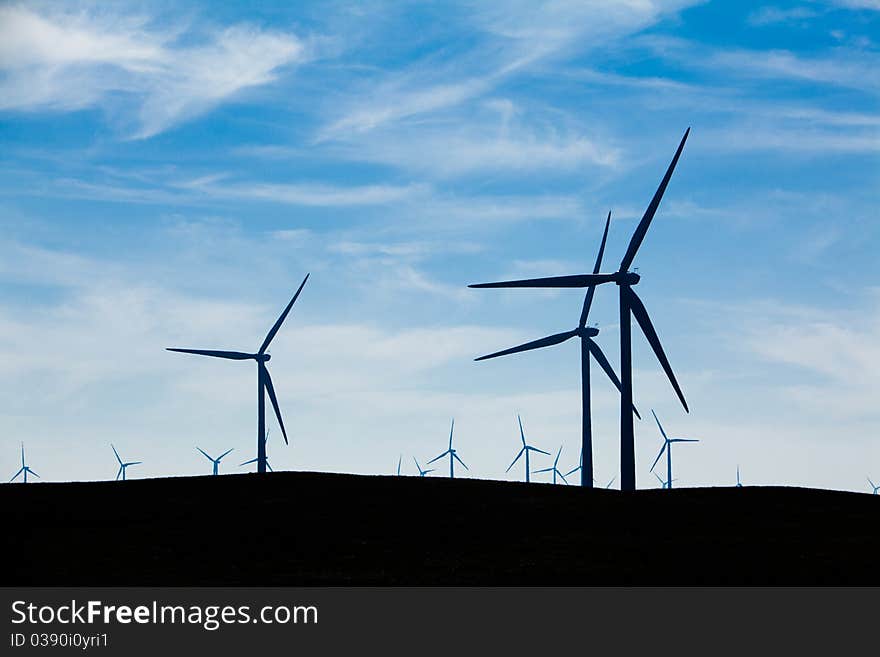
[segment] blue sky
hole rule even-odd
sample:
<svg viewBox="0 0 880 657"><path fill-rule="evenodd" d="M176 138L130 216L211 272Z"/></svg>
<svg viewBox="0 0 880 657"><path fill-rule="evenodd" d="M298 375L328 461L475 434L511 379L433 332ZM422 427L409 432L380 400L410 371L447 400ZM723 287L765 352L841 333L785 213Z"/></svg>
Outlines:
<svg viewBox="0 0 880 657"><path fill-rule="evenodd" d="M145 461L136 477L210 472L196 445L212 453L235 447L223 470L254 456L255 367L165 353L166 345L254 350L306 272L313 276L273 346L271 367L293 446L270 439L270 460L275 468L380 473L441 453L454 414L459 452L475 476L501 478L517 450L517 411L534 443L552 452L564 445L562 465L574 466L579 440L579 380L576 344L476 364L473 357L576 326L582 292L468 290L466 284L508 277L581 273L591 268L606 212L614 212L606 261L616 265L686 126L693 133L636 264L644 278L639 287L692 408L686 416L641 337L635 337L635 396L641 409L655 408L670 433L703 440L676 451L680 485L729 484L739 462L746 483L785 483L864 491L868 475L880 480L876 394L880 386L877 190L880 179L880 4L874 0L764 4L672 1L558 2L418 2L226 3L3 3L0 7L0 378L0 467L16 471L19 441L25 441L33 468L47 480L100 479L115 475L112 440L126 459ZM605 481L618 472L617 399L597 371L594 388L597 476ZM591 317L602 330L598 340L617 367L616 295L600 288ZM636 425L639 484L655 485L647 470L661 444L656 428L646 420Z"/></svg>

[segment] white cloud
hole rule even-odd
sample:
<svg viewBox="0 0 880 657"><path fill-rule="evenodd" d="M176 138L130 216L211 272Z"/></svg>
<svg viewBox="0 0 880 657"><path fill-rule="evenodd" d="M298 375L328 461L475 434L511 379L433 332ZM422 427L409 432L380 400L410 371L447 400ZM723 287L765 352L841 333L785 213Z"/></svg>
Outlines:
<svg viewBox="0 0 880 657"><path fill-rule="evenodd" d="M134 115L132 137L147 138L206 111L247 89L273 82L282 66L302 62L307 57L305 44L294 35L267 31L248 25L235 25L201 35L190 32L176 33L141 16L131 17L96 11L53 10L41 13L22 6L0 7L0 110L41 110L66 111L98 106L111 110L115 116Z"/></svg>

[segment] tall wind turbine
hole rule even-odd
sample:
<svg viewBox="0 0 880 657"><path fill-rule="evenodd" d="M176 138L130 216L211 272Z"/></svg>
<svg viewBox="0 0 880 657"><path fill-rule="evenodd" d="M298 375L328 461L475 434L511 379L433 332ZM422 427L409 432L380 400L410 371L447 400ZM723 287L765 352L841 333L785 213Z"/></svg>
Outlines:
<svg viewBox="0 0 880 657"><path fill-rule="evenodd" d="M198 447L195 448L204 455L207 459L211 461L213 465L212 475L218 475L219 465L222 459L232 451L235 449L232 448L223 453L218 457L216 459L207 454L205 451Z"/></svg>
<svg viewBox="0 0 880 657"><path fill-rule="evenodd" d="M545 451L527 444L526 441L522 424L521 418L518 414L517 417L521 434L522 448L508 468L507 467L506 474L512 468L521 456L525 455L525 479L526 483L530 482L530 462L529 453L532 451L550 456L550 454Z"/></svg>
<svg viewBox="0 0 880 657"><path fill-rule="evenodd" d="M124 482L126 479L126 475L127 467L143 463L139 461L131 462L123 462L114 446L111 443L111 447L118 461L120 466L116 476L116 480L122 479Z"/></svg>
<svg viewBox="0 0 880 657"><path fill-rule="evenodd" d="M631 319L635 318L672 385L685 410L690 411L645 307L632 288L640 281L640 276L630 269L664 194L689 134L689 127L684 134L674 156L632 237L617 272L550 277L471 285L480 288L588 288L607 283L615 283L619 289L621 394L621 490L636 490L636 474L633 419Z"/></svg>
<svg viewBox="0 0 880 657"><path fill-rule="evenodd" d="M563 474L558 470L558 463L562 450L562 446L560 446L552 467L541 469L534 471L535 474L539 473L548 472L552 472L553 476L552 481L553 485L557 483L557 475L567 484L567 480Z"/></svg>
<svg viewBox="0 0 880 657"><path fill-rule="evenodd" d="M448 455L449 457L450 478L454 478L454 463L456 460L467 470L469 469L459 457L453 446L454 417L452 421L449 437L448 449L427 463L428 465Z"/></svg>
<svg viewBox="0 0 880 657"><path fill-rule="evenodd" d="M683 442L700 442L697 439L673 438L669 439L652 408L652 413L664 440L663 445L651 468L652 472L665 451L667 458L667 467L666 488L671 489L673 480L672 471L672 466L671 447L672 443Z"/></svg>
<svg viewBox="0 0 880 657"><path fill-rule="evenodd" d="M309 277L308 273L291 300L278 319L268 333L259 349L256 353L194 349L168 348L169 351L214 357L233 360L254 360L257 364L258 413L257 434L257 456L255 460L258 473L265 473L267 466L265 447L265 393L268 393L286 445L288 441L273 384L266 365L271 357L266 351L297 299Z"/></svg>
<svg viewBox="0 0 880 657"><path fill-rule="evenodd" d="M742 483L740 477L740 469L739 465L737 465L736 472L737 480L736 487L742 487ZM876 489L875 492L876 494Z"/></svg>
<svg viewBox="0 0 880 657"><path fill-rule="evenodd" d="M414 462L417 468L420 477L424 477L429 473L434 471L434 469L422 469L417 460L413 457Z"/></svg>
<svg viewBox="0 0 880 657"><path fill-rule="evenodd" d="M23 483L27 483L28 473L39 478L41 477L26 464L25 459L25 452L23 442L21 444L21 462L22 464L20 469L10 480L10 482L14 481L18 476L23 474Z"/></svg>
<svg viewBox="0 0 880 657"><path fill-rule="evenodd" d="M878 490L880 490L880 486L876 486L870 478L868 478L869 483L872 488L873 492L873 496L878 494Z"/></svg>
<svg viewBox="0 0 880 657"><path fill-rule="evenodd" d="M591 417L590 368L592 356L620 391L621 383L600 347L593 339L599 332L598 328L586 326L595 291L596 285L590 285L587 290L577 328L477 358L480 361L502 356L560 344L574 337L580 337L581 354L582 445L581 452L581 486L593 487L593 463ZM609 212L592 274L598 275L601 265L610 225L611 213ZM485 285L472 285L469 287L498 287L498 283Z"/></svg>

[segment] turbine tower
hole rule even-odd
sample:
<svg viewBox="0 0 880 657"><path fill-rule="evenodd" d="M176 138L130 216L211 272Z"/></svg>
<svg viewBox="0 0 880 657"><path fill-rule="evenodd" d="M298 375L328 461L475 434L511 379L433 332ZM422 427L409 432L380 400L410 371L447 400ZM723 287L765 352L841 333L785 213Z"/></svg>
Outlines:
<svg viewBox="0 0 880 657"><path fill-rule="evenodd" d="M123 462L114 446L111 443L111 447L118 461L120 466L116 476L116 480L122 479L124 482L126 479L126 475L127 467L143 463L139 461L133 462Z"/></svg>
<svg viewBox="0 0 880 657"><path fill-rule="evenodd" d="M736 472L737 480L736 487L742 487L742 483L740 477L740 469L739 465L737 465Z"/></svg>
<svg viewBox="0 0 880 657"><path fill-rule="evenodd" d="M429 473L434 471L434 469L427 469L423 470L414 456L413 459L417 468L420 477L424 477Z"/></svg>
<svg viewBox="0 0 880 657"><path fill-rule="evenodd" d="M552 467L550 467L534 471L535 474L539 473L548 472L552 472L553 476L552 481L553 485L557 483L557 475L567 484L567 480L563 474L558 470L558 463L562 450L562 446L560 446Z"/></svg>
<svg viewBox="0 0 880 657"><path fill-rule="evenodd" d="M685 410L689 412L687 404L645 307L632 288L640 281L640 275L629 270L631 266L664 194L689 134L689 127L684 134L673 158L633 235L617 271L613 273L598 273L550 277L471 285L480 288L588 288L607 283L615 283L619 289L621 396L621 489L627 491L636 489L636 474L633 418L631 318L635 318L672 385Z"/></svg>
<svg viewBox="0 0 880 657"><path fill-rule="evenodd" d="M672 443L683 442L699 442L699 439L672 438L668 438L653 409L652 408L652 413L664 440L663 445L651 468L652 472L665 451L667 458L667 467L666 488L671 489L674 480L672 474L672 466L671 447Z"/></svg>
<svg viewBox="0 0 880 657"><path fill-rule="evenodd" d="M14 481L19 475L23 475L23 483L27 483L28 474L31 474L39 479L41 477L26 464L25 459L25 452L23 442L21 444L21 462L22 464L20 469L10 480L10 482Z"/></svg>
<svg viewBox="0 0 880 657"><path fill-rule="evenodd" d="M530 462L529 455L530 451L533 451L550 456L551 455L547 452L538 448L528 445L524 436L524 432L520 416L518 414L517 417L521 434L522 448L516 457L507 469L506 474L511 469L522 455L525 454L525 482L530 483Z"/></svg>
<svg viewBox="0 0 880 657"><path fill-rule="evenodd" d="M873 492L873 496L878 494L878 490L880 490L880 486L875 485L873 481L869 478L868 479L868 480Z"/></svg>
<svg viewBox="0 0 880 657"><path fill-rule="evenodd" d="M222 459L232 451L235 449L233 448L228 450L215 459L206 453L205 451L198 447L195 448L204 455L207 459L211 461L213 465L213 469L212 473L214 476L218 475L219 465Z"/></svg>
<svg viewBox="0 0 880 657"><path fill-rule="evenodd" d="M595 291L596 285L590 285L587 290L577 328L477 358L476 362L502 356L560 344L574 337L580 337L581 353L582 445L581 450L581 486L593 487L593 463L591 417L590 370L592 356L620 391L621 383L600 347L593 339L599 332L598 328L586 326ZM607 239L611 216L609 211L593 272L594 276L599 273ZM470 285L475 288L499 286L496 284ZM633 409L638 417L638 412Z"/></svg>
<svg viewBox="0 0 880 657"><path fill-rule="evenodd" d="M194 349L168 348L168 351L200 355L233 360L254 360L257 364L258 414L257 431L257 456L255 460L258 473L265 473L267 466L264 435L266 435L265 422L265 396L267 392L283 435L286 445L288 441L273 384L266 365L271 357L266 351L297 299L309 277L308 273L291 300L278 319L268 333L259 349L256 353Z"/></svg>
<svg viewBox="0 0 880 657"><path fill-rule="evenodd" d="M453 417L449 437L448 449L427 463L428 465L448 455L449 457L450 478L454 478L454 463L456 460L467 470L469 469L461 459L460 459L452 445L453 441L454 419Z"/></svg>

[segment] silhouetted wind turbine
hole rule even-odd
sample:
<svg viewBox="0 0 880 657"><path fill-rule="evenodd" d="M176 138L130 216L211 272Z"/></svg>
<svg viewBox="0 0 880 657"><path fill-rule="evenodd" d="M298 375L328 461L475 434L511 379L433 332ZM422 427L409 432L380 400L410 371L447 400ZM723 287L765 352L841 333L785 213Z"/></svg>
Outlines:
<svg viewBox="0 0 880 657"><path fill-rule="evenodd" d="M667 458L667 475L666 479L667 485L666 487L671 489L674 480L672 474L672 466L671 447L672 443L683 442L699 442L699 439L672 438L668 438L653 409L652 408L652 413L664 440L663 445L657 457L651 467L652 472L665 451Z"/></svg>
<svg viewBox="0 0 880 657"><path fill-rule="evenodd" d="M566 477L582 469L583 465L583 449L579 458L578 465L571 470L565 473ZM595 485L595 478L593 478L593 482Z"/></svg>
<svg viewBox="0 0 880 657"><path fill-rule="evenodd" d="M740 469L738 464L736 470L737 480L736 487L742 487L742 485L740 477Z"/></svg>
<svg viewBox="0 0 880 657"><path fill-rule="evenodd" d="M651 471L657 479L660 484L662 489L665 489L670 487L669 482L665 480L659 475L655 472ZM671 480L675 482L675 479Z"/></svg>
<svg viewBox="0 0 880 657"><path fill-rule="evenodd" d="M413 459L417 468L420 477L424 477L429 473L434 471L434 469L427 469L423 470L414 456Z"/></svg>
<svg viewBox="0 0 880 657"><path fill-rule="evenodd" d="M267 465L265 451L265 393L268 393L286 445L288 441L273 384L266 365L271 357L266 351L269 345L281 326L301 292L309 277L308 273L289 303L268 333L259 349L256 353L193 349L168 348L169 351L207 356L233 360L253 360L257 362L258 404L257 451L256 461L258 473L266 472Z"/></svg>
<svg viewBox="0 0 880 657"><path fill-rule="evenodd" d="M557 475L567 484L567 480L563 474L558 470L558 463L562 450L562 446L560 446L552 467L537 470L532 473L553 472L552 484L556 484Z"/></svg>
<svg viewBox="0 0 880 657"><path fill-rule="evenodd" d="M873 492L873 496L878 494L878 490L880 490L880 486L876 486L870 478L868 478L869 483L872 488Z"/></svg>
<svg viewBox="0 0 880 657"><path fill-rule="evenodd" d="M117 473L116 480L122 479L124 482L126 479L126 475L127 467L143 463L139 461L133 462L123 462L114 446L111 443L111 447L120 465L119 469Z"/></svg>
<svg viewBox="0 0 880 657"><path fill-rule="evenodd" d="M617 272L603 274L599 273L539 278L472 285L468 287L490 288L592 288L597 285L614 282L619 288L621 393L621 490L632 490L636 488L634 432L633 426L631 318L635 318L671 383L685 410L689 411L687 404L644 305L632 288L640 281L640 275L629 270L660 203L689 134L688 127L668 168L632 237ZM539 346L553 344L552 339L566 340L569 334L559 334L566 337L554 336L547 338Z"/></svg>
<svg viewBox="0 0 880 657"><path fill-rule="evenodd" d="M401 472L402 455L403 454L399 455L399 459L397 467L397 476L400 476Z"/></svg>
<svg viewBox="0 0 880 657"><path fill-rule="evenodd" d="M268 441L269 433L267 429L263 445L263 452L262 452L265 464L268 471L273 472L273 470L270 464L266 455L266 451L265 446ZM258 452L258 457L248 460L239 464L239 467L250 464L255 463L259 463L259 449Z"/></svg>
<svg viewBox="0 0 880 657"><path fill-rule="evenodd" d="M219 464L222 459L232 451L235 449L232 448L223 453L218 457L216 459L207 454L205 451L198 447L195 448L203 454L206 458L212 462L213 466L213 475L218 475Z"/></svg>
<svg viewBox="0 0 880 657"><path fill-rule="evenodd" d="M590 285L587 290L577 328L477 358L478 361L560 344L574 337L579 337L581 346L582 420L581 477L581 485L585 487L593 487L593 470L590 381L590 371L591 355L602 368L617 388L621 390L621 383L601 349L593 339L600 332L597 328L586 325L595 292L595 285ZM601 266L610 224L611 214L609 211L593 272L597 276ZM504 284L470 285L470 287L498 287Z"/></svg>
<svg viewBox="0 0 880 657"><path fill-rule="evenodd" d="M23 474L23 483L27 483L28 474L31 474L39 478L41 477L26 464L25 459L25 452L23 442L21 444L21 462L22 464L20 469L10 480L10 482L14 481L18 476Z"/></svg>
<svg viewBox="0 0 880 657"><path fill-rule="evenodd" d="M462 460L460 459L452 445L453 441L454 419L453 417L450 431L448 449L427 463L430 464L448 455L449 456L450 478L454 478L454 463L456 460L467 470L468 468Z"/></svg>
<svg viewBox="0 0 880 657"><path fill-rule="evenodd" d="M522 448L508 468L507 467L506 474L511 469L522 455L525 454L525 481L530 483L530 465L529 452L533 451L550 456L551 455L547 452L538 448L528 445L524 436L524 432L520 416L517 415L520 431L521 432Z"/></svg>

